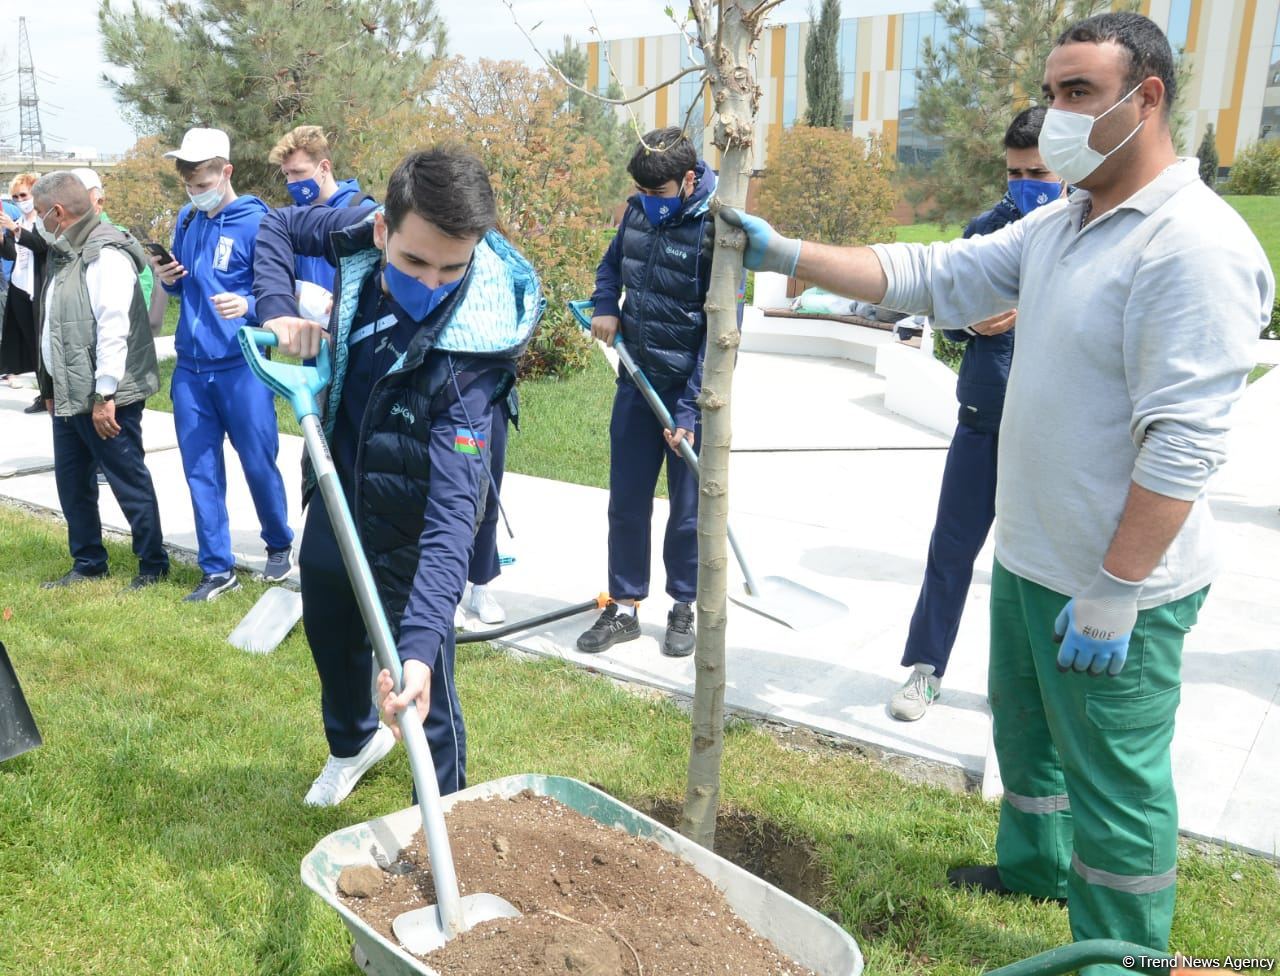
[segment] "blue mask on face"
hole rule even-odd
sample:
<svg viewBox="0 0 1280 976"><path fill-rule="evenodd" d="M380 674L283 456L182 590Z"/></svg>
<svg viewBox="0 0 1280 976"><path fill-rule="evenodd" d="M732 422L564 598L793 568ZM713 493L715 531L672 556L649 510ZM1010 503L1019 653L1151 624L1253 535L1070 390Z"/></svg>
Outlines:
<svg viewBox="0 0 1280 976"><path fill-rule="evenodd" d="M656 227L668 221L678 213L683 203L683 198L679 195L672 197L660 197L645 194L641 196L641 202L647 218L651 224Z"/></svg>
<svg viewBox="0 0 1280 976"><path fill-rule="evenodd" d="M1062 188L1059 182L1027 179L1009 180L1008 188L1011 196L1020 213L1026 215L1035 209L1061 197Z"/></svg>
<svg viewBox="0 0 1280 976"><path fill-rule="evenodd" d="M458 287L462 278L433 288L425 285L415 278L400 271L388 262L383 266L383 279L391 296L414 321L421 322Z"/></svg>
<svg viewBox="0 0 1280 976"><path fill-rule="evenodd" d="M309 206L318 199L320 189L317 182L312 178L298 181L286 183L286 189L297 205L302 206Z"/></svg>

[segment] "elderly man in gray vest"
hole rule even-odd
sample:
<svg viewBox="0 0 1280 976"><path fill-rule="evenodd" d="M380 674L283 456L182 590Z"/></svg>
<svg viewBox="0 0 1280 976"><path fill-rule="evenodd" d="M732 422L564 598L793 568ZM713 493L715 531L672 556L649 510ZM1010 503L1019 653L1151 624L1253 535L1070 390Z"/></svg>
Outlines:
<svg viewBox="0 0 1280 976"><path fill-rule="evenodd" d="M129 523L139 567L128 589L136 590L156 583L169 573L154 486L144 459L141 424L145 399L159 388L155 347L137 274L147 265L143 250L131 236L99 218L84 184L73 174L61 171L41 178L33 188L38 231L43 230L50 242L38 313L43 323L38 359L41 391L52 419L56 485L66 522L73 567L64 576L43 585L47 588L64 587L108 575L108 556L102 542L95 468L100 466Z"/></svg>

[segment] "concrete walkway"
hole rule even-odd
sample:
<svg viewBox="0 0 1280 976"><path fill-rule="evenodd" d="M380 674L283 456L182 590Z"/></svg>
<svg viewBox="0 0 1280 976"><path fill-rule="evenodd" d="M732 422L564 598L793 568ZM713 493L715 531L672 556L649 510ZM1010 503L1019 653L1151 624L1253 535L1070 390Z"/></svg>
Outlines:
<svg viewBox="0 0 1280 976"><path fill-rule="evenodd" d="M898 767L958 785L980 781L990 731L985 696L990 545L981 557L941 699L919 723L903 724L889 718L886 702L906 676L898 661L923 569L947 442L943 436L890 414L883 406L884 382L866 366L839 360L743 353L735 380L735 434L731 481L733 527L757 576L781 575L845 603L849 615L820 628L794 631L736 606L730 610L727 704L731 709L867 745ZM1252 385L1237 415L1230 462L1213 483L1224 571L1187 645L1174 760L1183 831L1274 857L1280 852L1280 565L1280 453L1275 452L1275 418L1280 415L1280 369ZM591 598L605 586L606 491L509 473L503 495L516 537L500 532L500 548L517 559L494 584L511 620ZM641 609L643 638L593 657L577 653L572 642L593 619L587 615L511 640L520 650L559 658L625 680L688 696L693 687L693 659L668 659L658 651L670 601L659 591L664 575L655 543L654 595ZM21 414L30 392L0 388L0 497L56 509L48 419ZM193 549L191 509L169 415L147 412L144 427L168 542ZM260 566L264 555L247 489L233 473L230 497L234 546L246 569ZM299 438L284 437L280 459L296 528L300 523L295 472L302 451ZM108 490L102 503L104 525L127 527ZM667 510L656 502L653 538L660 540ZM238 462L228 453L228 471L239 472ZM730 586L741 586L735 567Z"/></svg>

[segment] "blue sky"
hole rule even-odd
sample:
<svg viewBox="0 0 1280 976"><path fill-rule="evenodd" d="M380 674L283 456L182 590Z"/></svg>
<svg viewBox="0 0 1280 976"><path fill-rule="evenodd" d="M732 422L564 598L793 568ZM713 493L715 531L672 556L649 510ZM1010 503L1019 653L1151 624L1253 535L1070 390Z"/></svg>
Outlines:
<svg viewBox="0 0 1280 976"><path fill-rule="evenodd" d="M48 148L58 150L92 149L100 153L120 153L133 144L136 136L121 118L109 91L99 82L103 72L113 70L102 62L96 15L98 0L61 0L26 6L27 27L39 76L37 83L42 105L42 122ZM540 24L535 33L540 49L558 48L565 34L588 41L592 12L605 38L673 33L674 28L662 11L669 4L679 10L681 0L576 0L515 0L516 15L528 30ZM435 0L449 28L449 52L470 57L507 58L536 62L528 41L517 30L505 5L499 0ZM845 17L930 7L929 0L843 0ZM0 142L16 146L18 131L17 82L11 79L0 97ZM0 76L17 67L18 17L7 15L0 22ZM778 23L807 19L810 0L786 0L772 17ZM125 0L112 0L119 9Z"/></svg>

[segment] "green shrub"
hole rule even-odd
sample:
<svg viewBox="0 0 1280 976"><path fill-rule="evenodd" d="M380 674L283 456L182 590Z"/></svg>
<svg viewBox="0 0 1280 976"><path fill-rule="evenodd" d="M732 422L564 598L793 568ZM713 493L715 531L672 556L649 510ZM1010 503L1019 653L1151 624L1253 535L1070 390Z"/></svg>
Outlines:
<svg viewBox="0 0 1280 976"><path fill-rule="evenodd" d="M966 344L949 341L943 332L936 330L933 333L933 357L948 366L952 371L957 373L966 348Z"/></svg>
<svg viewBox="0 0 1280 976"><path fill-rule="evenodd" d="M1261 338L1272 339L1280 339L1280 295L1277 296L1274 302L1269 323L1262 331Z"/></svg>
<svg viewBox="0 0 1280 976"><path fill-rule="evenodd" d="M1240 153L1231 168L1227 192L1235 194L1258 195L1280 195L1280 139L1265 139L1256 142Z"/></svg>

